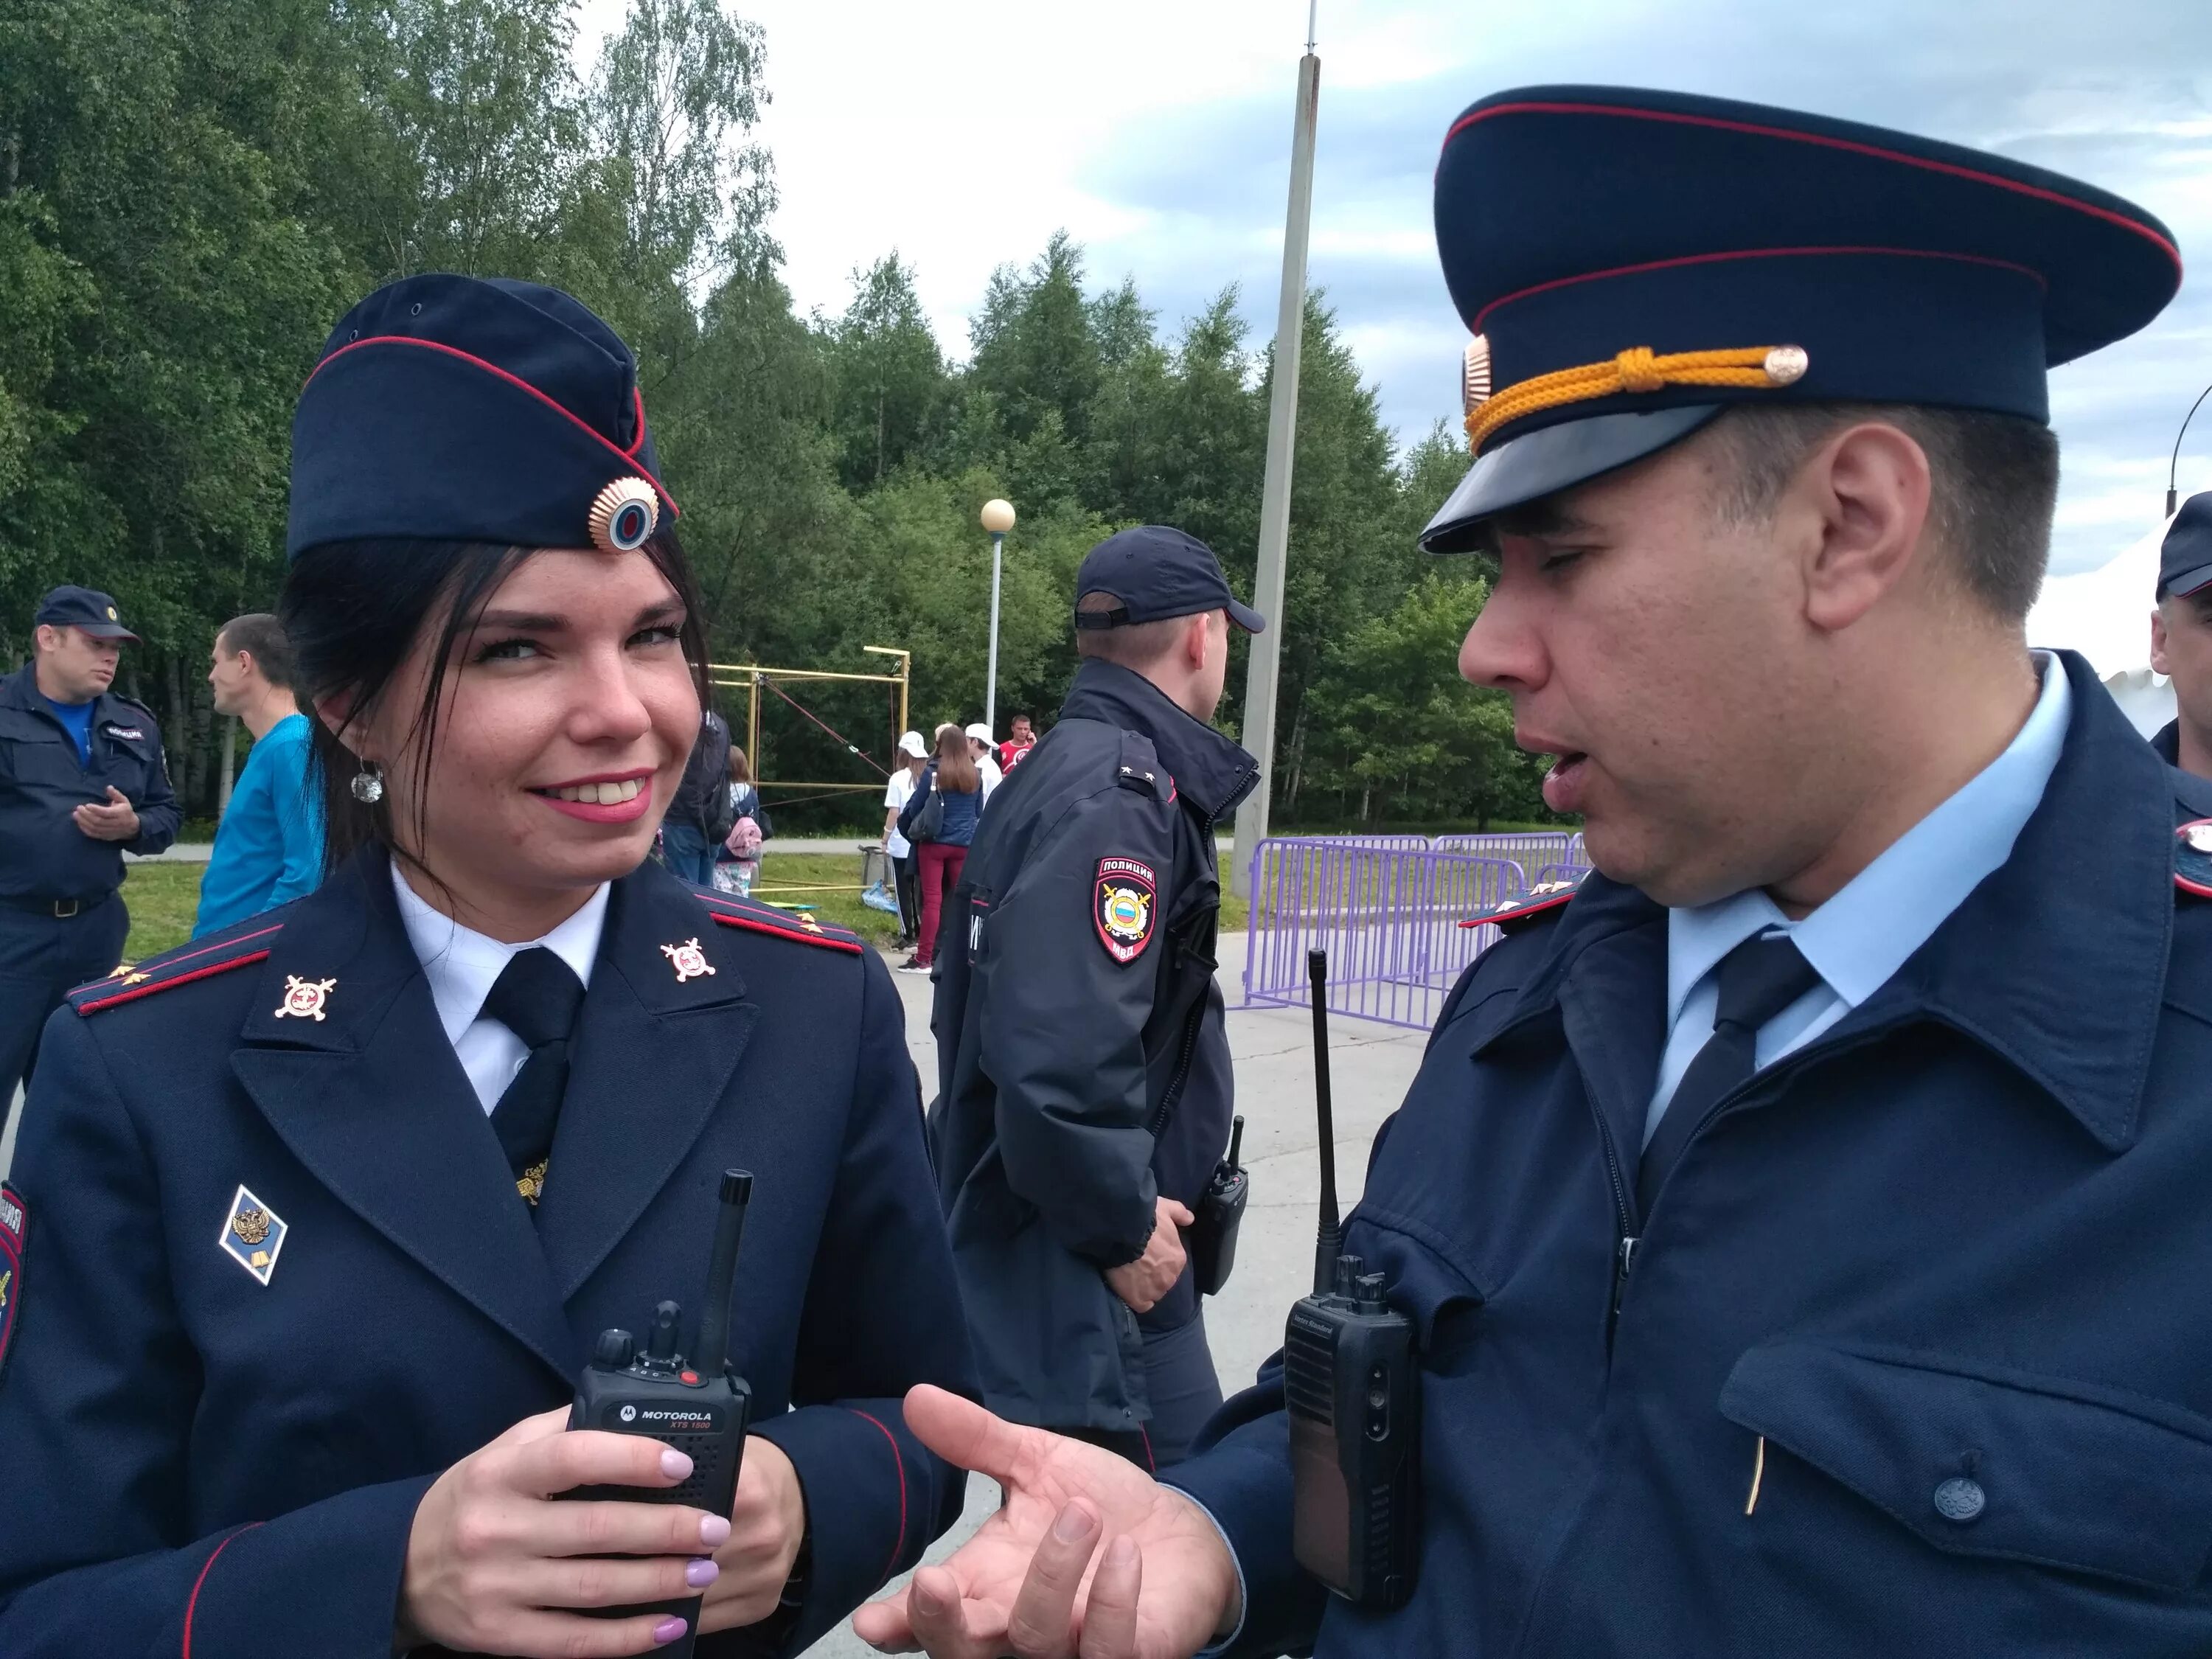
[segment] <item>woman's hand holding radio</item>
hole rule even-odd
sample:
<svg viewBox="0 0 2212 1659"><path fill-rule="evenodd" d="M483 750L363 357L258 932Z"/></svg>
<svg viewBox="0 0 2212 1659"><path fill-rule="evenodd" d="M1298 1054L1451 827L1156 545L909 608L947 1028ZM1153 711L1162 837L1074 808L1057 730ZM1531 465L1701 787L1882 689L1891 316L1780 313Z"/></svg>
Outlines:
<svg viewBox="0 0 2212 1659"><path fill-rule="evenodd" d="M806 1510L800 1484L789 1456L772 1441L755 1434L747 1437L727 1539L713 1553L721 1572L706 1593L699 1622L702 1632L751 1626L775 1613L805 1535Z"/></svg>

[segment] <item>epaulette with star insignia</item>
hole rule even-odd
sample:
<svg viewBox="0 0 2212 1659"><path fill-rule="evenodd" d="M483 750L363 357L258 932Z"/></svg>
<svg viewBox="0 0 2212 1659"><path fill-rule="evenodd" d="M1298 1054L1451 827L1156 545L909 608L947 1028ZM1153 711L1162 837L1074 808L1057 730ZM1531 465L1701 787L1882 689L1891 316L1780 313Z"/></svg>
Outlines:
<svg viewBox="0 0 2212 1659"><path fill-rule="evenodd" d="M807 912L781 910L758 902L698 888L692 890L718 924L858 955L867 948L859 936L835 924L824 924Z"/></svg>
<svg viewBox="0 0 2212 1659"><path fill-rule="evenodd" d="M1587 872L1574 876L1540 882L1526 894L1514 896L1457 924L1464 929L1494 924L1506 932L1513 931L1520 925L1543 915L1557 912L1573 898Z"/></svg>
<svg viewBox="0 0 2212 1659"><path fill-rule="evenodd" d="M2174 882L2179 890L2198 896L2212 897L2212 817L2184 823L2176 828Z"/></svg>
<svg viewBox="0 0 2212 1659"><path fill-rule="evenodd" d="M262 916L136 963L122 963L109 976L77 988L68 994L67 1000L82 1018L185 984L264 961L284 924Z"/></svg>

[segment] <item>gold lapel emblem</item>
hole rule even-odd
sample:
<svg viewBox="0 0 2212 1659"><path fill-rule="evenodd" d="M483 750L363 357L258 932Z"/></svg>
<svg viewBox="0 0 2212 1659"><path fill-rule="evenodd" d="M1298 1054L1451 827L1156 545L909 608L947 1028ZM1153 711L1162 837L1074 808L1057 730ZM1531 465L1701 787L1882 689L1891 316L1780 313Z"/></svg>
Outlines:
<svg viewBox="0 0 2212 1659"><path fill-rule="evenodd" d="M541 1160L525 1170L516 1181L517 1191L527 1204L535 1206L542 1197L544 1181L550 1158Z"/></svg>
<svg viewBox="0 0 2212 1659"><path fill-rule="evenodd" d="M292 1017L323 1021L325 1017L324 1010L326 999L337 982L334 978L314 981L287 975L288 986L283 1000L274 1013L276 1018Z"/></svg>
<svg viewBox="0 0 2212 1659"><path fill-rule="evenodd" d="M810 913L802 911L795 913L796 919L802 928L813 934L823 935L824 931L815 917Z"/></svg>
<svg viewBox="0 0 2212 1659"><path fill-rule="evenodd" d="M218 1246L264 1286L269 1285L289 1230L283 1218L241 1183L237 1188L218 1237Z"/></svg>
<svg viewBox="0 0 2212 1659"><path fill-rule="evenodd" d="M695 937L679 945L664 945L659 947L672 963L679 983L695 977L714 975L718 971L707 959L698 939Z"/></svg>

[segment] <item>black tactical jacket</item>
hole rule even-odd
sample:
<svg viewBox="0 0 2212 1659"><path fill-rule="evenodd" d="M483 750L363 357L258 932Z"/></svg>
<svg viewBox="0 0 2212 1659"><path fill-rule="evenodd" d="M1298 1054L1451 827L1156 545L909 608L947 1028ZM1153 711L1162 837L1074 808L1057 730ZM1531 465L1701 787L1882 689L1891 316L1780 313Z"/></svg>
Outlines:
<svg viewBox="0 0 2212 1659"><path fill-rule="evenodd" d="M1142 1254L1162 1193L1194 1208L1228 1140L1233 1097L1213 950L1219 902L1213 828L1255 785L1258 764L1237 745L1182 711L1140 675L1096 659L1084 663L1058 721L992 797L941 927L933 1028L939 1047L940 1092L929 1114L932 1145L988 1403L1011 1419L1044 1425L1128 1430L1147 1420L1138 1321L1102 1276ZM1174 1328L1195 1315L1197 1295L1188 1274L1142 1322L1146 1328Z"/></svg>
<svg viewBox="0 0 2212 1659"><path fill-rule="evenodd" d="M180 824L180 811L167 774L160 730L148 708L111 691L96 698L90 727L90 760L81 766L73 738L36 689L33 665L0 680L0 897L37 900L98 899L113 891L124 880L123 850L149 856L170 846ZM70 817L77 805L105 803L111 784L130 800L140 817L140 834L127 843L100 841L84 835Z"/></svg>

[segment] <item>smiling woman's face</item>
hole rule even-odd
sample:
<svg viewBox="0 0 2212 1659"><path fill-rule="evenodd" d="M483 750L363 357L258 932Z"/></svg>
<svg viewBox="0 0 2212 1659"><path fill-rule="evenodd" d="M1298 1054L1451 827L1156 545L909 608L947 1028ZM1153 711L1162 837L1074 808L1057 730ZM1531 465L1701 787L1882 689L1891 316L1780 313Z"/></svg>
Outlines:
<svg viewBox="0 0 2212 1659"><path fill-rule="evenodd" d="M402 842L477 918L531 917L636 867L646 857L700 726L700 703L678 635L685 611L678 592L646 554L549 550L528 556L496 587L442 666L447 678L427 774L421 769L415 723L430 680L442 623L428 624L372 716L349 735L357 752L384 765L393 829Z"/></svg>

